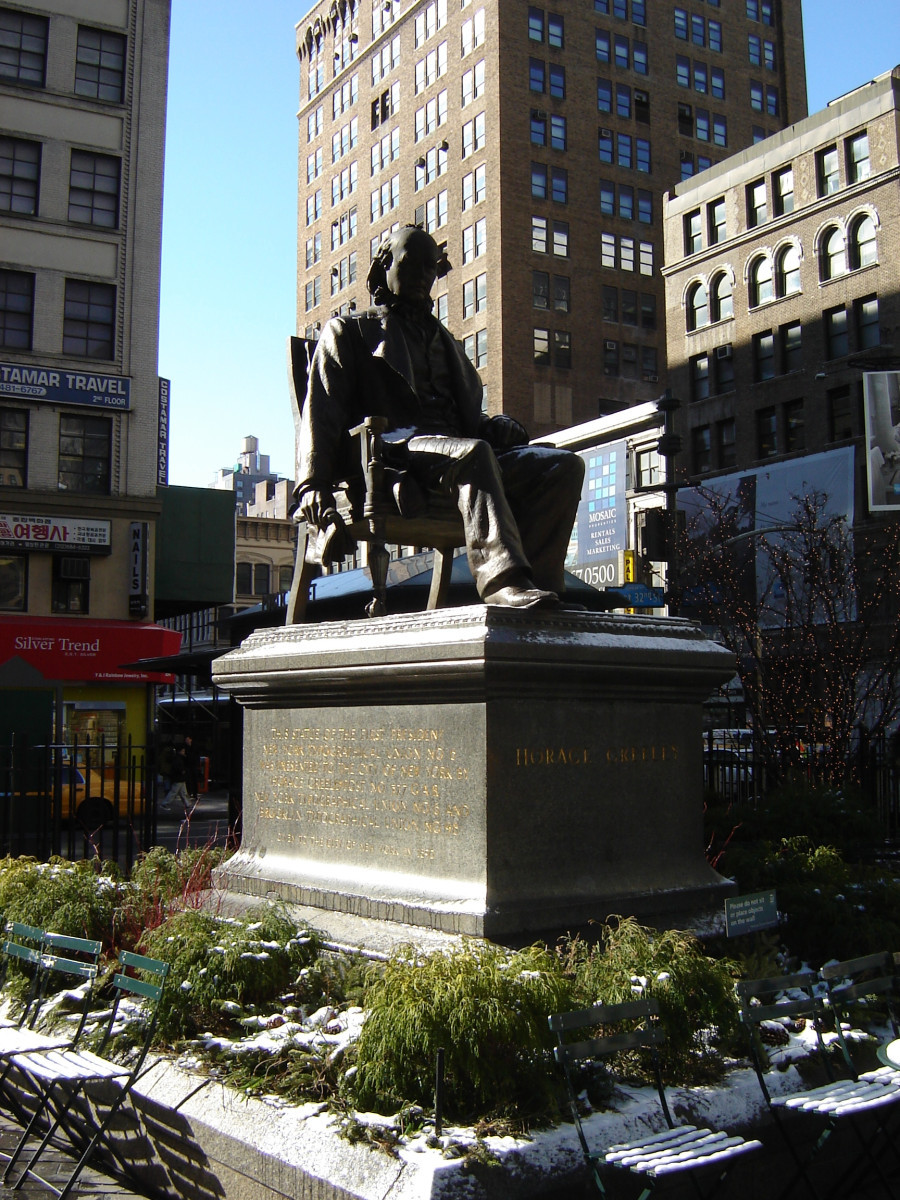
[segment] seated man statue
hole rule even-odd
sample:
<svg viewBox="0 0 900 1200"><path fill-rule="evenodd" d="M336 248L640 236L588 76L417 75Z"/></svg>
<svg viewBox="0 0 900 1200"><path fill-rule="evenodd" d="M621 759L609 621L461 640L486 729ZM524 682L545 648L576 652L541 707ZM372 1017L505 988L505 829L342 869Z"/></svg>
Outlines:
<svg viewBox="0 0 900 1200"><path fill-rule="evenodd" d="M332 318L322 330L310 369L298 444L297 515L322 531L335 519L334 482L345 432L370 415L381 415L389 421L384 440L385 460L404 474L404 484L397 491L399 507L436 495L451 496L462 514L469 565L479 595L486 604L526 608L560 608L564 581L563 564L581 493L584 465L578 455L551 447L530 446L525 428L509 417L483 414L481 380L458 343L432 314L431 286L451 269L445 254L428 233L416 226L407 226L389 235L379 248L366 281L376 306L362 313Z"/></svg>

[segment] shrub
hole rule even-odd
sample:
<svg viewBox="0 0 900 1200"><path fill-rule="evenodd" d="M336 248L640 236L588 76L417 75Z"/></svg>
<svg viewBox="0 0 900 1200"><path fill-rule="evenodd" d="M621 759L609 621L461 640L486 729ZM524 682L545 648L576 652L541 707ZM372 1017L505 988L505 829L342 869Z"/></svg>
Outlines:
<svg viewBox="0 0 900 1200"><path fill-rule="evenodd" d="M357 1047L357 1071L351 1085L358 1106L390 1113L408 1104L433 1105L436 1054L440 1047L445 1051L444 1110L450 1119L467 1120L482 1114L513 1114L525 1121L540 1119L550 1109L555 1081L548 1053L551 1043L547 1022L548 1014L569 1007L570 989L552 956L540 945L512 953L492 945L472 941L455 950L424 956L410 945L397 951L374 979L366 994L367 1017Z"/></svg>
<svg viewBox="0 0 900 1200"><path fill-rule="evenodd" d="M139 943L140 952L170 963L170 975L159 1027L162 1037L190 1036L209 1026L222 1028L233 1014L249 1006L262 1006L273 1003L315 959L318 953L318 939L310 932L298 932L295 923L275 905L261 905L234 919L218 918L204 911L189 909L173 913L162 925L146 931Z"/></svg>
<svg viewBox="0 0 900 1200"><path fill-rule="evenodd" d="M117 916L132 889L120 879L116 864L101 864L95 860L69 861L55 856L46 864L31 858L7 858L0 861L0 909L7 918L68 935L101 940L107 949L115 944Z"/></svg>
<svg viewBox="0 0 900 1200"><path fill-rule="evenodd" d="M722 1073L723 1063L716 1049L734 1044L738 1035L738 1016L733 990L737 969L732 962L707 957L693 934L673 930L657 931L642 926L632 917L618 917L604 927L602 945L590 945L577 938L563 944L561 955L566 971L573 976L576 1003L585 1007L600 1003L621 1003L645 994L657 998L667 1038L659 1053L666 1082L688 1085Z"/></svg>

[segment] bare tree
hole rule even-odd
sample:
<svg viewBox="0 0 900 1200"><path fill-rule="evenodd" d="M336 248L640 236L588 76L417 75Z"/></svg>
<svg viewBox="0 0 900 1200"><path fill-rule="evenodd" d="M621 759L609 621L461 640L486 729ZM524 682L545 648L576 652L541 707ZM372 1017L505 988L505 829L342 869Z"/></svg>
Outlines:
<svg viewBox="0 0 900 1200"><path fill-rule="evenodd" d="M682 545L682 611L716 627L721 641L734 652L747 701L771 776L777 779L796 758L799 739L817 749L804 760L822 777L835 782L860 776L860 743L889 732L900 712L900 522L890 522L854 536L843 515L829 513L826 495L814 492L794 497L789 519L768 528L755 528L755 517L734 496L699 488L704 506L689 519Z"/></svg>

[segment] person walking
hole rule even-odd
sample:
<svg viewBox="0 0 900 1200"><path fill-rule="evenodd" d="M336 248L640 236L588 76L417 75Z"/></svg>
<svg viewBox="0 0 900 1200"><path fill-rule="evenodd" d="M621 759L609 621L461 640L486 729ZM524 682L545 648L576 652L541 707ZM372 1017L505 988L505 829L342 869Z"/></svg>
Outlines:
<svg viewBox="0 0 900 1200"><path fill-rule="evenodd" d="M160 811L164 813L173 813L176 801L181 801L183 815L187 816L191 808L191 803L186 786L187 762L185 749L182 745L175 754L170 771L170 788L160 807Z"/></svg>

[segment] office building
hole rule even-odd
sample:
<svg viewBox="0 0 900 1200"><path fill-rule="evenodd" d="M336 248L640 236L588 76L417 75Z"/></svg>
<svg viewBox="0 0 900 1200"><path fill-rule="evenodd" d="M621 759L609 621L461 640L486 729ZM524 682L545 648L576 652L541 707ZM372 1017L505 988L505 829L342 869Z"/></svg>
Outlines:
<svg viewBox="0 0 900 1200"><path fill-rule="evenodd" d="M0 3L0 518L0 733L38 731L42 741L99 731L146 738L147 684L154 676L122 665L178 647L178 637L146 622L153 612L153 566L161 461L160 412L166 413L167 388L158 376L158 325L162 195L170 0L32 0Z"/></svg>
<svg viewBox="0 0 900 1200"><path fill-rule="evenodd" d="M484 380L487 411L510 413L536 436L659 396L666 384L661 200L666 189L807 114L800 0L648 5L641 0L560 1L547 8L484 0L364 0L316 5L296 28L301 83L297 329L311 337L331 314L368 306L366 276L374 249L392 227L416 221L445 243L454 270L434 287L435 311L464 345Z"/></svg>
<svg viewBox="0 0 900 1200"><path fill-rule="evenodd" d="M858 527L876 514L900 512L900 487L875 479L900 463L893 426L900 426L900 397L890 374L900 366L898 335L900 328L900 68L893 69L795 125L677 187L665 206L668 355L672 387L680 398L685 472L696 481L739 470L782 481L782 490L841 490ZM787 463L804 460L793 485ZM884 446L880 424L891 426Z"/></svg>
<svg viewBox="0 0 900 1200"><path fill-rule="evenodd" d="M253 435L243 438L242 448L237 461L233 466L218 470L215 480L209 485L212 489L234 491L236 511L242 515L247 515L248 506L255 504L257 484L262 483L273 487L285 478L270 471L270 455L260 454L258 439Z"/></svg>

